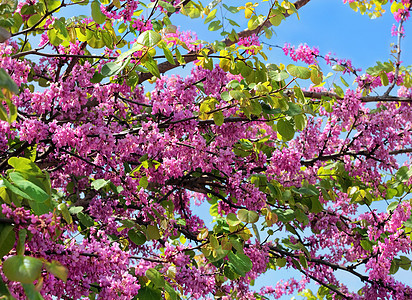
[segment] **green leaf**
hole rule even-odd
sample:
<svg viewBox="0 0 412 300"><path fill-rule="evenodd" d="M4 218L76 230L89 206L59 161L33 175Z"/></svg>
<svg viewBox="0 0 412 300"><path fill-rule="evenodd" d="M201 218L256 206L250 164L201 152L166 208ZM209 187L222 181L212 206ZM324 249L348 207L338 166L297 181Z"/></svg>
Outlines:
<svg viewBox="0 0 412 300"><path fill-rule="evenodd" d="M51 11L58 8L61 4L61 1L57 0L46 0L47 7L48 11Z"/></svg>
<svg viewBox="0 0 412 300"><path fill-rule="evenodd" d="M319 197L313 197L311 198L312 202L312 206L310 211L313 213L318 213L322 211L323 211L323 207L320 201L319 202Z"/></svg>
<svg viewBox="0 0 412 300"><path fill-rule="evenodd" d="M144 66L148 69L150 73L158 78L160 78L160 73L159 71L157 62L154 59L150 58L146 61L145 60Z"/></svg>
<svg viewBox="0 0 412 300"><path fill-rule="evenodd" d="M27 230L23 228L19 230L18 235L18 241L16 247L16 251L17 255L24 255L25 249L25 243L27 235Z"/></svg>
<svg viewBox="0 0 412 300"><path fill-rule="evenodd" d="M387 211L390 212L394 211L398 205L400 203L397 201L390 203L387 208Z"/></svg>
<svg viewBox="0 0 412 300"><path fill-rule="evenodd" d="M154 288L149 285L147 286L145 286L139 289L137 297L137 299L142 300L163 300L162 295L160 290L156 288Z"/></svg>
<svg viewBox="0 0 412 300"><path fill-rule="evenodd" d="M63 217L65 221L69 224L71 224L73 221L71 215L67 206L64 202L57 205L57 209L59 210Z"/></svg>
<svg viewBox="0 0 412 300"><path fill-rule="evenodd" d="M296 190L293 189L292 191L296 192L303 195L316 196L320 195L319 194L318 191L314 188L316 190L314 190L306 187L302 187Z"/></svg>
<svg viewBox="0 0 412 300"><path fill-rule="evenodd" d="M344 98L344 93L343 89L339 86L335 84L333 84L334 88L334 92L341 98Z"/></svg>
<svg viewBox="0 0 412 300"><path fill-rule="evenodd" d="M60 38L66 39L70 36L69 35L67 28L65 24L59 20L55 20L54 24L53 25L54 28L58 29L58 32L60 36Z"/></svg>
<svg viewBox="0 0 412 300"><path fill-rule="evenodd" d="M3 299L6 300L16 300L15 298L11 296L10 292L7 286L2 279L0 275L0 296L6 297Z"/></svg>
<svg viewBox="0 0 412 300"><path fill-rule="evenodd" d="M236 214L232 213L229 213L226 217L226 219L227 223L231 226L236 226L242 222L237 218Z"/></svg>
<svg viewBox="0 0 412 300"><path fill-rule="evenodd" d="M41 15L39 14L35 14L31 16L30 17L27 21L27 25L30 27L32 27L41 19Z"/></svg>
<svg viewBox="0 0 412 300"><path fill-rule="evenodd" d="M393 274L397 273L397 272L399 269L399 262L395 259L393 260L392 260L389 272L389 274L393 275Z"/></svg>
<svg viewBox="0 0 412 300"><path fill-rule="evenodd" d="M305 225L307 225L309 222L309 220L305 212L301 209L296 209L295 212L296 218L297 220Z"/></svg>
<svg viewBox="0 0 412 300"><path fill-rule="evenodd" d="M403 182L401 183L407 182L412 175L412 168L410 169L406 166L402 166L397 172L395 176L398 182Z"/></svg>
<svg viewBox="0 0 412 300"><path fill-rule="evenodd" d="M110 49L114 49L113 40L112 36L111 35L108 31L103 31L101 33L102 35L102 39L106 47L108 47Z"/></svg>
<svg viewBox="0 0 412 300"><path fill-rule="evenodd" d="M165 290L168 295L164 298L166 298L168 300L176 300L180 299L177 294L174 288L167 282L166 283ZM168 298L167 296L168 296L170 297Z"/></svg>
<svg viewBox="0 0 412 300"><path fill-rule="evenodd" d="M288 102L289 109L284 113L290 116L294 116L302 114L302 110L300 106L292 102ZM301 91L300 89L295 89L294 88L295 92Z"/></svg>
<svg viewBox="0 0 412 300"><path fill-rule="evenodd" d="M251 270L253 266L252 262L248 256L244 254L238 253L229 252L228 256L229 262L229 266L238 274L242 276L245 276L247 272Z"/></svg>
<svg viewBox="0 0 412 300"><path fill-rule="evenodd" d="M279 13L269 19L270 23L274 26L278 26L282 23L280 22L285 19L284 15L281 13Z"/></svg>
<svg viewBox="0 0 412 300"><path fill-rule="evenodd" d="M217 9L213 9L208 15L204 22L204 24L208 23L209 22L215 18L217 11Z"/></svg>
<svg viewBox="0 0 412 300"><path fill-rule="evenodd" d="M387 74L385 72L381 72L380 74L380 78L383 85L386 86L389 84L389 80Z"/></svg>
<svg viewBox="0 0 412 300"><path fill-rule="evenodd" d="M30 283L23 283L22 285L28 300L44 300L44 299L34 285Z"/></svg>
<svg viewBox="0 0 412 300"><path fill-rule="evenodd" d="M82 224L86 227L90 227L94 225L94 222L92 218L88 215L82 212L78 212L77 215L77 217Z"/></svg>
<svg viewBox="0 0 412 300"><path fill-rule="evenodd" d="M218 126L222 126L224 122L224 117L222 111L218 111L218 112L213 113L213 117L214 123Z"/></svg>
<svg viewBox="0 0 412 300"><path fill-rule="evenodd" d="M331 68L335 71L341 71L341 72L345 70L345 67L341 65L337 64L335 65Z"/></svg>
<svg viewBox="0 0 412 300"><path fill-rule="evenodd" d="M36 258L28 256L18 255L10 257L3 263L3 272L7 278L11 281L15 281L23 283L31 283L37 279L41 276L41 270L43 265L42 261Z"/></svg>
<svg viewBox="0 0 412 300"><path fill-rule="evenodd" d="M162 275L159 271L153 268L151 268L147 270L145 274L148 279L152 281L155 286L160 288L164 288L166 283L165 280Z"/></svg>
<svg viewBox="0 0 412 300"><path fill-rule="evenodd" d="M146 236L141 232L134 229L132 229L128 231L128 236L131 241L135 244L138 245L143 245L146 241Z"/></svg>
<svg viewBox="0 0 412 300"><path fill-rule="evenodd" d="M96 179L98 180L94 180L91 184L91 187L96 190L100 190L102 188L106 186L110 183L110 181L103 179Z"/></svg>
<svg viewBox="0 0 412 300"><path fill-rule="evenodd" d="M5 99L7 105L9 109L9 113L7 115L7 119L6 121L10 124L14 122L17 118L17 109L15 105L8 99Z"/></svg>
<svg viewBox="0 0 412 300"><path fill-rule="evenodd" d="M319 67L313 67L311 70L311 81L316 85L317 85L321 84L323 80L323 76L322 72L317 68Z"/></svg>
<svg viewBox="0 0 412 300"><path fill-rule="evenodd" d="M16 171L18 171L22 173L27 173L35 175L38 175L43 174L40 168L34 163L29 159L24 157L12 157L8 160L8 164L13 167Z"/></svg>
<svg viewBox="0 0 412 300"><path fill-rule="evenodd" d="M361 247L365 250L370 252L371 251L374 249L372 248L373 246L372 242L368 240L362 240L360 243Z"/></svg>
<svg viewBox="0 0 412 300"><path fill-rule="evenodd" d="M286 266L287 261L286 258L277 258L276 261L276 265L281 268L285 266Z"/></svg>
<svg viewBox="0 0 412 300"><path fill-rule="evenodd" d="M288 120L282 119L278 121L277 126L277 130L278 132L282 137L285 141L289 141L289 140L293 139L295 132L294 127Z"/></svg>
<svg viewBox="0 0 412 300"><path fill-rule="evenodd" d="M261 23L261 19L258 16L254 15L253 15L248 22L248 25L247 26L249 30L253 30L257 28Z"/></svg>
<svg viewBox="0 0 412 300"><path fill-rule="evenodd" d="M3 121L7 122L9 118L6 108L0 103L0 119ZM0 98L2 101L3 99Z"/></svg>
<svg viewBox="0 0 412 300"><path fill-rule="evenodd" d="M90 81L92 83L100 83L104 77L104 76L97 71L96 71Z"/></svg>
<svg viewBox="0 0 412 300"><path fill-rule="evenodd" d="M267 39L271 39L273 35L273 30L271 29L266 28L268 27L263 27L263 28L265 32L265 36Z"/></svg>
<svg viewBox="0 0 412 300"><path fill-rule="evenodd" d="M235 14L239 11L238 7L232 6L229 7L225 4L223 4L223 7L230 12L234 14Z"/></svg>
<svg viewBox="0 0 412 300"><path fill-rule="evenodd" d="M164 1L159 1L159 6L163 7L167 12L171 13L175 11L176 9L171 3Z"/></svg>
<svg viewBox="0 0 412 300"><path fill-rule="evenodd" d="M235 26L240 27L240 25L233 20L226 18L232 26Z"/></svg>
<svg viewBox="0 0 412 300"><path fill-rule="evenodd" d="M311 72L308 68L300 66L296 66L291 64L287 66L287 70L289 73L291 75L298 78L303 79L309 79L311 76Z"/></svg>
<svg viewBox="0 0 412 300"><path fill-rule="evenodd" d="M0 5L0 15L2 15L12 13L16 10L18 2L19 1L13 0L3 0Z"/></svg>
<svg viewBox="0 0 412 300"><path fill-rule="evenodd" d="M5 88L10 91L14 93L14 94L18 94L19 93L19 89L17 85L7 72L2 68L0 68L0 88Z"/></svg>
<svg viewBox="0 0 412 300"><path fill-rule="evenodd" d="M91 11L92 17L95 22L99 24L103 24L105 22L106 18L106 17L102 12L100 8L100 4L99 1L95 0L94 0L91 5Z"/></svg>
<svg viewBox="0 0 412 300"><path fill-rule="evenodd" d="M401 3L394 1L391 6L391 13L393 14L399 10L404 8L404 5Z"/></svg>
<svg viewBox="0 0 412 300"><path fill-rule="evenodd" d="M158 44L161 40L161 35L158 33L152 30L148 30L139 35L136 42L147 47L152 47Z"/></svg>
<svg viewBox="0 0 412 300"><path fill-rule="evenodd" d="M63 41L58 35L58 33L57 29L53 28L49 30L48 29L47 35L48 33L49 40L51 44L55 46L59 46Z"/></svg>
<svg viewBox="0 0 412 300"><path fill-rule="evenodd" d="M68 269L59 262L55 260L54 260L50 263L46 264L46 267L47 271L51 273L58 278L64 281L65 282L67 281L68 273Z"/></svg>
<svg viewBox="0 0 412 300"><path fill-rule="evenodd" d="M274 211L278 217L281 222L286 223L290 222L291 221L295 218L295 214L294 210L290 209L283 210L279 209L275 209Z"/></svg>
<svg viewBox="0 0 412 300"><path fill-rule="evenodd" d="M7 224L0 224L0 259L4 256L8 254L10 250L14 247L15 239L15 237L14 226Z"/></svg>
<svg viewBox="0 0 412 300"><path fill-rule="evenodd" d="M124 65L120 63L116 62L109 62L103 66L101 70L101 75L105 77L109 77L118 74L124 67Z"/></svg>
<svg viewBox="0 0 412 300"><path fill-rule="evenodd" d="M227 256L230 251L222 249L222 247L219 247L213 250L213 255L209 257L208 256L209 261L214 262L218 261L222 259Z"/></svg>
<svg viewBox="0 0 412 300"><path fill-rule="evenodd" d="M158 227L154 225L149 225L148 224L146 232L148 241L149 240L157 240L161 238L160 233Z"/></svg>
<svg viewBox="0 0 412 300"><path fill-rule="evenodd" d="M215 236L214 235L210 235L209 237L210 245L214 250L218 249L220 246L219 242Z"/></svg>
<svg viewBox="0 0 412 300"><path fill-rule="evenodd" d="M400 268L404 269L405 270L409 270L411 267L411 261L408 257L402 255L400 256L400 260L399 264Z"/></svg>
<svg viewBox="0 0 412 300"><path fill-rule="evenodd" d="M82 211L83 211L84 208L80 206L73 206L69 208L69 212L72 214L76 214Z"/></svg>
<svg viewBox="0 0 412 300"><path fill-rule="evenodd" d="M304 114L300 114L295 116L294 117L295 126L297 130L301 130L302 131L307 125L307 118Z"/></svg>
<svg viewBox="0 0 412 300"><path fill-rule="evenodd" d="M179 48L175 48L174 50L175 52L176 58L179 63L179 64L184 65L186 64L186 61L185 60L178 49Z"/></svg>
<svg viewBox="0 0 412 300"><path fill-rule="evenodd" d="M254 223L258 221L259 217L258 213L254 211L250 211L245 209L240 209L238 212L238 217L240 221L248 223Z"/></svg>
<svg viewBox="0 0 412 300"><path fill-rule="evenodd" d="M289 76L289 75L286 71L282 70L283 71L277 70L273 71L269 71L268 74L269 78L275 81L279 82L284 80L288 78Z"/></svg>
<svg viewBox="0 0 412 300"><path fill-rule="evenodd" d="M299 254L299 259L300 263L304 269L307 269L308 267L307 261L306 257L302 254L300 256Z"/></svg>
<svg viewBox="0 0 412 300"><path fill-rule="evenodd" d="M19 172L16 171L9 174L10 179L12 180L15 186L25 194L29 197L26 199L32 200L36 202L44 202L50 198L50 196L45 190L34 183L30 181L23 177L23 175Z"/></svg>
<svg viewBox="0 0 412 300"><path fill-rule="evenodd" d="M340 79L343 84L347 87L349 87L349 85L346 81L341 75L340 78Z"/></svg>
<svg viewBox="0 0 412 300"><path fill-rule="evenodd" d="M215 31L220 29L224 26L221 25L221 21L219 20L215 21L214 21L209 24L208 29L210 31Z"/></svg>
<svg viewBox="0 0 412 300"><path fill-rule="evenodd" d="M162 48L165 56L168 62L174 65L176 65L176 63L174 59L174 57L172 53L167 47L168 46L166 46Z"/></svg>
<svg viewBox="0 0 412 300"><path fill-rule="evenodd" d="M143 187L143 188L147 188L148 184L148 180L146 176L143 176L139 181L139 185Z"/></svg>

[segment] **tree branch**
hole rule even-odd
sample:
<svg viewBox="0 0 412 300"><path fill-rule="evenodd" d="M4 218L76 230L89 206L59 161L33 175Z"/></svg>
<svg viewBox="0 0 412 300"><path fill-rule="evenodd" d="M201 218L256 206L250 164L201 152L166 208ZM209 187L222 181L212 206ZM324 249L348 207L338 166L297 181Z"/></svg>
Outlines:
<svg viewBox="0 0 412 300"><path fill-rule="evenodd" d="M384 96L368 96L360 97L361 102L365 103L374 102L401 102L412 103L412 99L411 98L403 97L390 96L386 96L382 95ZM320 99L323 97L329 97L337 99L343 99L336 94L332 92L321 92L303 91L304 96L307 98Z"/></svg>
<svg viewBox="0 0 412 300"><path fill-rule="evenodd" d="M11 219L4 218L0 218L0 224L14 224L14 221Z"/></svg>

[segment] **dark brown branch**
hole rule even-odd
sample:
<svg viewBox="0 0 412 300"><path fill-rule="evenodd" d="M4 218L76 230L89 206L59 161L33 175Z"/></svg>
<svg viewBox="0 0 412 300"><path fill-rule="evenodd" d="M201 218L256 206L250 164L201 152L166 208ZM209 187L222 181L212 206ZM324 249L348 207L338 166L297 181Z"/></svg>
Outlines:
<svg viewBox="0 0 412 300"><path fill-rule="evenodd" d="M95 164L90 161L89 161L85 158L84 158L77 154L71 152L63 148L59 148L59 150L64 152L72 156L77 158L90 165L100 169L105 170L105 168L101 166Z"/></svg>
<svg viewBox="0 0 412 300"><path fill-rule="evenodd" d="M394 155L403 154L412 153L412 149L402 149L398 150L390 151L389 154Z"/></svg>
<svg viewBox="0 0 412 300"><path fill-rule="evenodd" d="M168 261L163 260L150 258L138 256L129 256L129 259L145 260L147 261L161 263L165 263ZM44 254L51 255L65 255L69 254L69 255L73 252L71 251L65 251L60 253L54 252L48 250L44 252L46 253ZM80 252L79 255L87 257L93 257L98 258L99 256L98 254L92 253Z"/></svg>
<svg viewBox="0 0 412 300"><path fill-rule="evenodd" d="M30 55L35 55L44 57L55 58L85 58L100 59L114 59L118 58L114 56L100 55L91 55L71 54L50 53L37 52L39 51L36 49L18 53L11 56L11 58L15 59L23 56Z"/></svg>
<svg viewBox="0 0 412 300"><path fill-rule="evenodd" d="M14 224L14 221L11 219L4 218L0 218L0 224Z"/></svg>
<svg viewBox="0 0 412 300"><path fill-rule="evenodd" d="M370 280L368 276L362 274L354 270L354 267L348 267L341 265L329 262L322 259L317 259L306 257L307 261L312 263L325 265L335 270L340 270L345 271L359 278L363 282L367 282L370 284L378 284L387 289L391 291L396 292L396 291L393 287L389 286L381 280ZM278 248L274 246L269 246L271 254L285 256L296 258L299 258L299 255ZM410 296L409 292L405 292L404 294ZM313 279L316 281L315 279L311 277Z"/></svg>
<svg viewBox="0 0 412 300"><path fill-rule="evenodd" d="M335 288L325 283L319 279L314 276L309 274L306 272L302 270L298 270L306 276L310 278L318 283L323 286L324 286L333 292L337 294L343 298L346 299L351 299L351 297L349 297L344 294Z"/></svg>
<svg viewBox="0 0 412 300"><path fill-rule="evenodd" d="M412 103L412 99L410 98L405 97L387 96L365 96L360 98L361 102L365 103L374 102L401 102ZM304 96L307 98L317 99L321 99L323 97L329 97L337 99L343 99L336 94L332 92L319 92L303 91Z"/></svg>

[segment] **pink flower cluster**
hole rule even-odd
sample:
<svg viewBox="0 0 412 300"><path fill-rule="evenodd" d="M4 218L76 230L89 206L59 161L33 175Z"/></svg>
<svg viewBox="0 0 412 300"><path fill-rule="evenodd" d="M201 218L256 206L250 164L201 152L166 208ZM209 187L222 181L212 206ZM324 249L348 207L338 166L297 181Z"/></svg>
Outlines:
<svg viewBox="0 0 412 300"><path fill-rule="evenodd" d="M259 50L259 46L260 48L261 44L257 35L254 34L246 37L240 37L238 43L239 46L243 46L247 48L246 52L248 53L246 54L256 55Z"/></svg>
<svg viewBox="0 0 412 300"><path fill-rule="evenodd" d="M302 279L299 281L293 278L290 279L285 282L282 280L277 283L275 287L269 286L268 286L261 288L260 293L262 295L270 295L274 297L274 299L278 299L285 295L290 295L297 291L298 292L302 292L309 281L306 277L302 276Z"/></svg>
<svg viewBox="0 0 412 300"><path fill-rule="evenodd" d="M176 31L174 32L170 32L166 33L164 37L165 41L169 44L176 45L184 45L184 47L186 47L191 51L196 51L202 48L201 44L197 43L198 38L196 33L191 31L192 30L182 31L176 29Z"/></svg>
<svg viewBox="0 0 412 300"><path fill-rule="evenodd" d="M319 55L319 49L316 47L311 48L306 44L300 44L295 50L295 46L291 46L289 43L285 43L285 44L282 49L284 53L286 56L290 56L294 61L302 61L306 63L307 64L317 64L317 58Z"/></svg>

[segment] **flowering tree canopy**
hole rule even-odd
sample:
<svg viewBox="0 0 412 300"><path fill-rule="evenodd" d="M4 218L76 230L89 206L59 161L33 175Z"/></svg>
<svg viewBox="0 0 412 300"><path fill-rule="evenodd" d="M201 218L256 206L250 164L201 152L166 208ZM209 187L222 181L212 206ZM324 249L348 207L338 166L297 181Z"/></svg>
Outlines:
<svg viewBox="0 0 412 300"><path fill-rule="evenodd" d="M119 0L2 0L0 7L0 259L0 299L274 299L286 294L299 294L307 299L412 299L412 288L397 275L398 270L411 270L411 203L412 171L407 162L412 151L412 69L402 64L401 50L405 22L409 20L412 0L344 0L347 6L374 19L387 11L394 16L392 56L363 71L353 66L350 60L331 56L312 46L287 44L273 50L290 57L295 63L287 65L267 58L264 45L272 36L274 27L296 20L301 8L311 0L267 0L260 3L237 1L233 7L226 1L153 0L149 1ZM300 276L259 288L253 287L261 274L281 271L292 269ZM213 33L184 31L177 23L202 18L206 28ZM362 287L353 289L336 274L345 274ZM306 288L309 281L318 284L315 290ZM351 86L345 80L349 75L356 78ZM339 82L323 75L330 71ZM204 220L210 213L213 223ZM189 74L182 76L182 65Z"/></svg>

